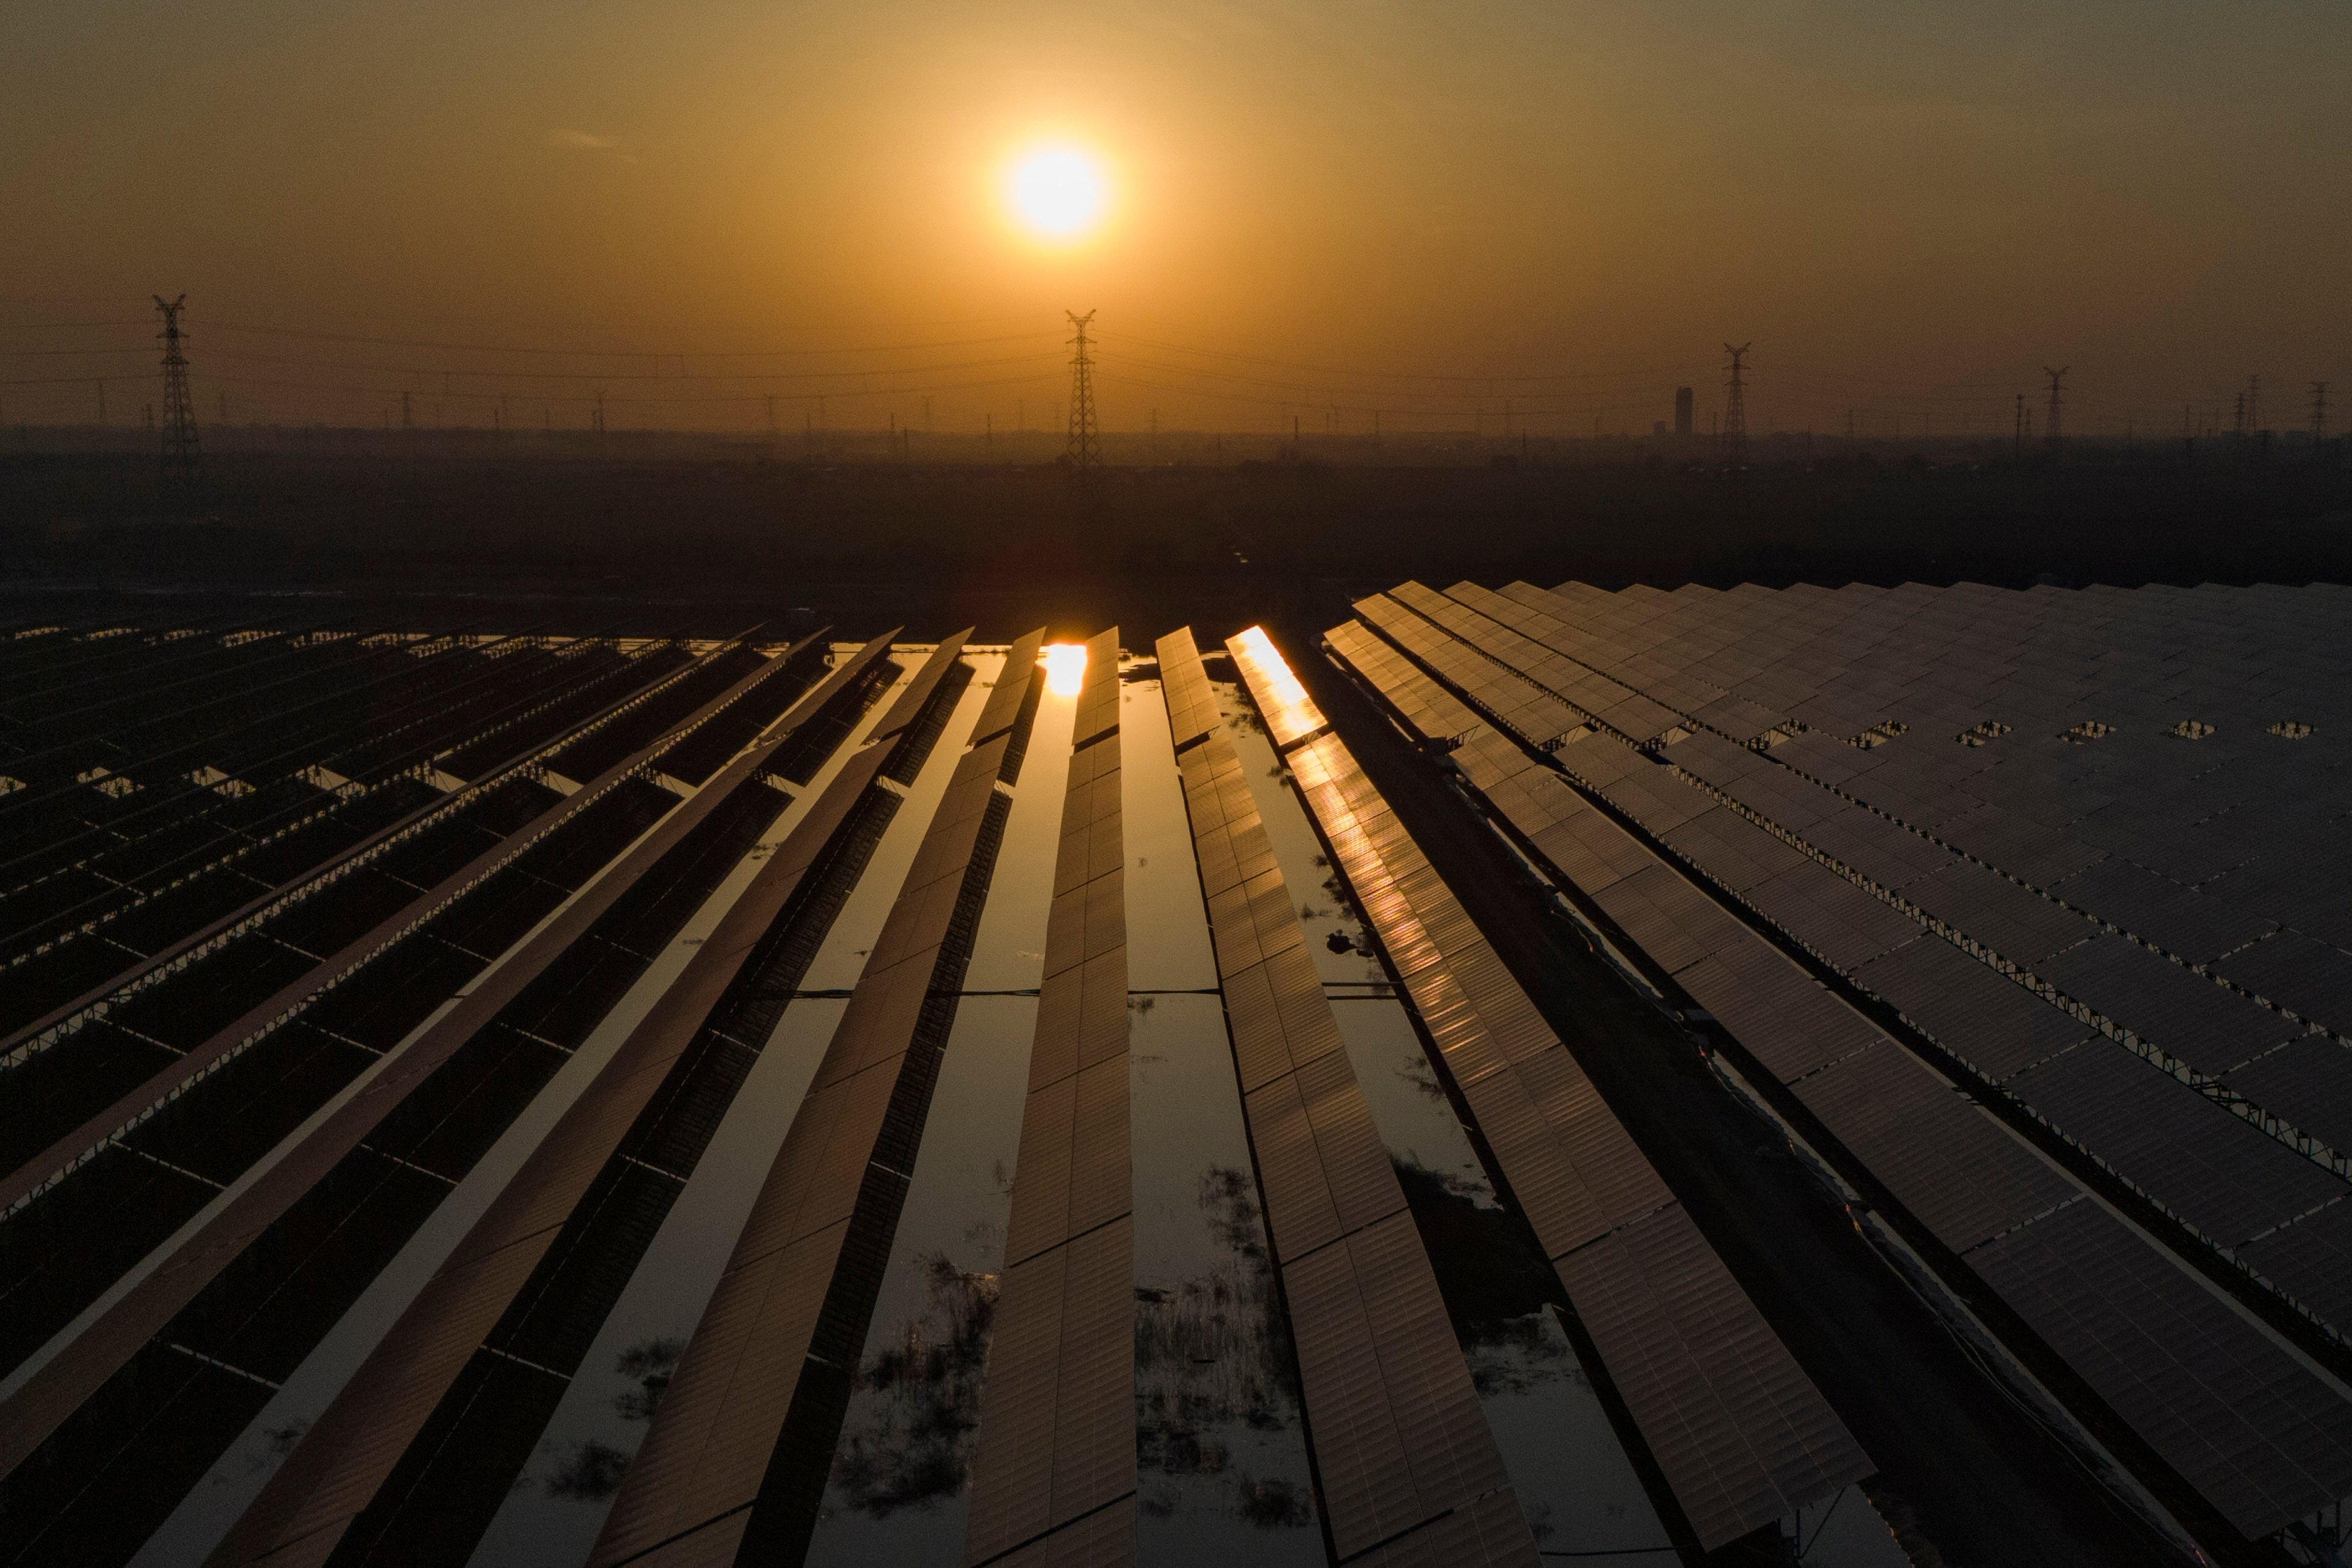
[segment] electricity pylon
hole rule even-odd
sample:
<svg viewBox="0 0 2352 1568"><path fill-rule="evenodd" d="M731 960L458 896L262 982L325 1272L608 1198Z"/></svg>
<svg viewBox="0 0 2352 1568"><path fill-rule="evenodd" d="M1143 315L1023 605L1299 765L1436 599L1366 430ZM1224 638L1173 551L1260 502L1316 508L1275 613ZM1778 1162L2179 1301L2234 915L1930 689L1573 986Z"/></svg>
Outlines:
<svg viewBox="0 0 2352 1568"><path fill-rule="evenodd" d="M152 297L164 322L159 340L163 342L164 415L161 463L162 497L166 509L193 513L200 504L202 482L199 446L179 319L185 294L170 302Z"/></svg>
<svg viewBox="0 0 2352 1568"><path fill-rule="evenodd" d="M1727 465L1736 467L1744 464L1746 456L1747 429L1745 404L1744 359L1753 343L1735 347L1726 342L1725 348L1729 359L1727 383L1727 402L1722 434L1723 459Z"/></svg>
<svg viewBox="0 0 2352 1568"><path fill-rule="evenodd" d="M1087 474L1101 465L1100 439L1092 386L1090 344L1087 329L1096 313L1090 310L1084 317L1066 310L1066 315L1074 327L1073 388L1067 435L1066 458L1074 472Z"/></svg>

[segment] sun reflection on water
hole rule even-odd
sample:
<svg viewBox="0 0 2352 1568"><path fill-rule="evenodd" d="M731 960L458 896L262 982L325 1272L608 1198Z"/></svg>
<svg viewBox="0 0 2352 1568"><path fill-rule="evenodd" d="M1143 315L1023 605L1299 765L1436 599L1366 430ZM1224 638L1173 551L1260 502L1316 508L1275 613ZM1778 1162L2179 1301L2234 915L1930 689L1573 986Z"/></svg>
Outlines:
<svg viewBox="0 0 2352 1568"><path fill-rule="evenodd" d="M1087 660L1087 650L1084 643L1058 643L1048 645L1042 651L1047 676L1047 689L1051 695L1060 697L1075 697L1080 692Z"/></svg>

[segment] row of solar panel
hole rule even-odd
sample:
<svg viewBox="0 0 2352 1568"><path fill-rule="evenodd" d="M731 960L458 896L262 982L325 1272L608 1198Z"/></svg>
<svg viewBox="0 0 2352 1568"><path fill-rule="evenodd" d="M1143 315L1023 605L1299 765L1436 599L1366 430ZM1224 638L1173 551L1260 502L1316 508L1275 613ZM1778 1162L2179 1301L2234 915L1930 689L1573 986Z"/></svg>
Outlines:
<svg viewBox="0 0 2352 1568"><path fill-rule="evenodd" d="M2264 1114L2244 1119L2139 1061L2088 1057L2171 1109L2170 1124L2196 1140L2187 1160L2172 1157L2110 1121L2095 1122L2078 1097L2063 1123L2053 1114L2061 1103L2035 1079L2013 1085L2017 1097L2149 1197L2231 1251L2260 1238L2273 1260L2305 1249L2280 1226L2304 1230L2320 1257L2295 1268L2300 1304L2338 1327L2352 1321L2335 1204L2346 1196L2342 1183L2303 1159L2313 1141L2345 1128L2352 1055L2287 1018L2138 944L2084 923L2078 914L1834 792L1797 779L1762 755L1690 737L1661 747L1668 770L1615 760L1646 783L1611 787L1629 812L1673 842L1675 826L1639 804L1674 792L1676 772L1898 908L2063 1004L2070 1013L2141 1048L2187 1080L2243 1097ZM1801 944L1867 985L1859 968L1880 954L1833 936L1845 928L1834 916L1855 907L1852 889L1831 894L1821 865L1792 874L1812 884L1756 896L1725 858L1693 857L1786 926ZM2237 1171L2236 1192L2262 1191L2263 1199L2214 1227L2215 1201L2198 1193L2188 1169ZM1474 634L1510 636L1463 603L1411 586L1405 591ZM1956 1020L1943 1036L1961 1059L1979 1063L1998 1048L1982 1025ZM1509 615L1511 601L1464 590L1462 597ZM1683 829L1689 849L1713 851L1722 833L1695 835ZM1873 973L1922 961L1915 955L1885 958ZM1885 931L1888 946L1900 945L1899 925ZM2276 1138L2267 1145L2253 1131L2259 1124Z"/></svg>
<svg viewBox="0 0 2352 1568"><path fill-rule="evenodd" d="M894 747L871 746L848 761L772 852L652 1009L618 1044L466 1239L459 1243L222 1544L226 1561L277 1552L289 1532L315 1554L331 1548L348 1561L396 1563L463 1559L485 1531L754 1061L864 859L841 853L847 841L869 846L895 810L898 797L871 783ZM736 759L711 787L726 792L764 764L760 747Z"/></svg>
<svg viewBox="0 0 2352 1568"><path fill-rule="evenodd" d="M963 1558L974 1565L1018 1560L1131 1561L1136 1526L1135 1283L1118 635L1116 627L1093 637L1076 706L1037 1011L971 1477Z"/></svg>
<svg viewBox="0 0 2352 1568"><path fill-rule="evenodd" d="M0 664L11 679L7 693L0 698L0 756L12 763L49 746L78 740L108 727L107 717L156 717L152 695L167 695L174 707L200 706L262 681L329 663L364 645L375 652L451 644L458 639L419 632L361 639L331 625L278 623L207 629L189 626L119 628L95 633L61 633L12 641L0 649Z"/></svg>
<svg viewBox="0 0 2352 1568"><path fill-rule="evenodd" d="M636 779L674 740L728 712L726 695L647 744L567 800L587 802L524 856L558 844L603 873L391 1059L357 1098L347 1100L46 1366L11 1401L5 1508L25 1562L66 1549L94 1561L128 1555L480 1157L776 818L782 799L760 780L796 728L821 715L870 705L877 678L890 672L882 638L805 695L793 718L687 799ZM705 1051L671 1087L663 1149L702 1124L692 1105L730 1080L730 1056ZM650 831L570 843L613 802L635 793L662 802ZM534 1349L576 1327L564 1315L594 1293L570 1278ZM0 1237L47 1210L70 1180L0 1226ZM374 1019L392 1004L418 998L398 986L353 1015ZM190 1125L215 1129L236 1108L209 1103ZM596 1257L612 1237L564 1249L567 1263ZM285 1082L247 1084L257 1098L284 1093ZM743 1004L755 1011L781 1005L764 991ZM426 1012L446 990L421 996Z"/></svg>
<svg viewBox="0 0 2352 1568"><path fill-rule="evenodd" d="M1343 1562L1388 1542L1391 1562L1423 1563L1533 1563L1536 1549L1454 1337L1434 1273L1305 944L1305 933L1188 629L1160 639L1157 646L1248 1130L1301 1375L1303 1401L1333 1549Z"/></svg>
<svg viewBox="0 0 2352 1568"><path fill-rule="evenodd" d="M90 716L90 735L13 760L24 787L0 800L0 816L12 831L10 886L89 860L110 841L151 835L194 805L237 799L321 767L341 779L374 783L394 758L410 767L464 739L540 684L617 657L608 649L589 646L562 656L518 643L510 653L437 640L404 649L372 647L355 640L288 651L279 657L302 661L290 674L252 668L221 697L184 706L168 689Z"/></svg>
<svg viewBox="0 0 2352 1568"><path fill-rule="evenodd" d="M436 720L412 752L387 758L412 771L385 773L330 746L296 745L284 756L284 770L250 794L228 798L208 788L173 800L160 792L134 814L53 845L57 869L25 886L0 909L18 911L8 942L10 967L0 974L1 1027L16 1029L140 958L152 956L423 809L444 792L413 771L446 742L499 748L494 760L463 776L436 770L434 779L473 778L509 758L548 746L681 671L688 661L670 649L635 664L597 659L498 691L485 705L464 706ZM698 704L733 677L725 670L688 670L678 681ZM639 727L657 716L632 711L618 724Z"/></svg>
<svg viewBox="0 0 2352 1568"><path fill-rule="evenodd" d="M1872 1470L1859 1446L1761 1318L1583 1072L1378 794L1337 735L1297 743L1287 760L1324 836L1437 1048L1435 1059L1472 1113L1506 1186L1530 1223L1699 1541L1710 1550L1823 1500ZM1254 692L1289 675L1270 649L1260 654L1237 639L1231 646ZM1410 693L1417 712L1436 713L1450 701L1442 693ZM1334 641L1363 646L1360 627L1338 632ZM1305 736L1322 723L1317 712L1293 727Z"/></svg>
<svg viewBox="0 0 2352 1568"><path fill-rule="evenodd" d="M1771 1076L1787 1084L1937 1239L1988 1281L2155 1450L2249 1536L2268 1533L2352 1489L2352 1406L2218 1295L2081 1189L1675 872L1593 800L1598 798L1637 824L1679 826L1706 813L1660 800L1689 787L1609 736L1596 733L1558 749L1559 768L1537 762L1529 752L1585 718L1557 705L1515 740L1498 730L1527 712L1528 681L1503 661L1540 663L1507 633L1480 638L1493 659L1395 601L1373 600L1359 611L1480 709L1499 732L1474 737L1453 753L1467 777L1559 877L1609 917L1672 980L1718 1019ZM2122 1260L2106 1275L2073 1257L2077 1243ZM1391 686L1428 679L1393 667L1363 673ZM1396 704L1429 707L1426 693ZM1874 1082L1894 1071L1897 1088Z"/></svg>
<svg viewBox="0 0 2352 1568"><path fill-rule="evenodd" d="M2177 656L2163 659L2095 634L2084 661L2103 673L2100 689L2077 691L2059 671L2039 663L2012 679L1999 674L2000 648L1971 647L1934 682L1914 681L1876 699L1861 725L1910 717L1911 730L1864 752L1841 742L1854 727L1801 737L1784 759L1860 793L2028 882L2048 886L2110 853L2127 863L2112 883L2078 882L2084 906L2198 962L2262 936L2264 916L2340 944L2352 937L2352 919L2337 879L2313 872L2347 855L2324 795L2306 788L2309 778L2333 772L2348 732L2339 718L2344 663L2340 593L2313 590L2109 593L2162 629ZM1812 692L1846 693L1940 632L1931 612L1942 600L1964 595L1958 623L2005 610L2064 625L2067 596L1904 590L1916 617L1851 623L1832 616L1816 671L1776 686L1777 711L1793 717ZM1801 618L1794 591L1712 609L1702 596L1670 595L1681 611L1638 657L1695 670L1721 656L1705 650L1778 618ZM1618 597L1564 584L1586 615L1568 643L1606 668L1623 664L1607 622L1626 612ZM2192 706L2213 721L2233 702L2251 704L2249 722L2230 722L2187 747L2178 720ZM2258 674L2234 680L2213 649L2234 641L2258 650L2239 662ZM2174 626L2171 601L2216 598L2225 608ZM1923 713L1960 714L1979 732L1957 735L1924 721ZM2275 979L2278 961L2259 944L2246 954L2250 969ZM2333 986L2305 989L2307 998L2346 990L2352 964L2337 956ZM1858 602L1872 591L1849 590L1811 602ZM2059 861L2037 861L2056 828ZM2144 677L2147 692L2127 701L2130 677ZM2296 968L2316 956L2297 943ZM2063 724L2028 723L2031 715L2057 716ZM1738 669L1715 672L1738 684Z"/></svg>
<svg viewBox="0 0 2352 1568"><path fill-rule="evenodd" d="M176 931L157 954L112 959L75 1010L26 1021L6 1043L20 1048L16 1069L30 1075L30 1092L12 1100L6 1126L12 1165L143 1078L124 1079L138 1055L201 1053L207 1040L402 912L470 862L563 802L560 792L511 771L488 787L423 803L366 841L301 872L211 922L226 929L179 965L171 960L205 929ZM777 661L759 668L761 678L706 716L706 722L739 746L810 678ZM659 731L667 689L604 723L604 728L640 741ZM672 682L710 699L710 676ZM100 1040L137 1042L131 1051L96 1051ZM97 1033L81 1027L99 1017L107 1024Z"/></svg>
<svg viewBox="0 0 2352 1568"><path fill-rule="evenodd" d="M121 989L122 975L179 961L193 950L209 951L224 935L247 930L335 868L346 872L383 853L426 854L411 841L450 841L449 817L481 809L481 797L514 788L520 769L544 770L558 791L570 786L548 763L581 768L587 778L730 688L743 687L698 736L660 758L659 771L673 779L703 768L691 748L709 745L737 746L807 684L814 649L804 649L794 668L780 674L738 649L667 675L657 670L596 694L594 706L544 738L517 735L525 748L488 772L482 788L446 789L405 779L332 805L295 831L207 864L154 900L119 889L116 917L84 929L5 972L19 1007L40 1009L16 1019L5 1049L53 1031L79 1008L87 1008L94 994ZM746 685L747 674L765 668L778 678Z"/></svg>
<svg viewBox="0 0 2352 1568"><path fill-rule="evenodd" d="M387 844L385 852L189 964L116 997L11 1068L0 1197L23 1209L0 1228L0 1288L12 1364L79 1309L124 1266L244 1168L205 1158L184 1167L167 1158L177 1127L253 1158L331 1094L594 873L618 848L677 804L677 796L619 770L569 798L520 777ZM100 1167L129 1159L150 1199L92 1247L72 1241L121 1190ZM747 689L785 671L780 657L708 705L701 722L738 727L773 701ZM239 1119L227 1110L241 1094L261 1101Z"/></svg>
<svg viewBox="0 0 2352 1568"><path fill-rule="evenodd" d="M812 1532L855 1369L927 1115L937 1069L1008 805L1000 785L1017 778L1038 693L1034 664L1043 635L1034 632L1013 645L932 821L645 1441L625 1475L590 1558L591 1563L731 1561L741 1552L796 1561Z"/></svg>

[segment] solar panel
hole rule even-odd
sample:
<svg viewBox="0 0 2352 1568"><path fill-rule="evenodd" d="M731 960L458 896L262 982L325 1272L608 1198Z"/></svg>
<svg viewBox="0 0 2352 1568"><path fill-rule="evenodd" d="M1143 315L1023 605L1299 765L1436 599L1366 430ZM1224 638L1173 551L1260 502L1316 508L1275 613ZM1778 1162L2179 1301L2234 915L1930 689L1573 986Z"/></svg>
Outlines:
<svg viewBox="0 0 2352 1568"><path fill-rule="evenodd" d="M1404 1197L1350 1067L1291 899L1269 849L1229 734L1212 708L1198 743L1179 756L1250 1137L1265 1200L1270 1243L1284 1283L1328 1530L1343 1559L1510 1489ZM1189 630L1160 639L1158 648L1172 724L1180 705L1208 690ZM1488 1562L1531 1563L1534 1544L1522 1519L1517 1531L1481 1539Z"/></svg>
<svg viewBox="0 0 2352 1568"><path fill-rule="evenodd" d="M2194 963L2203 963L2252 943L2275 928L2255 914L2210 898L2121 858L2111 857L2053 883L2052 891L2059 897L2099 919L2135 933Z"/></svg>
<svg viewBox="0 0 2352 1568"><path fill-rule="evenodd" d="M810 1354L838 1355L843 1348L819 1334L862 1333L862 1324L821 1324L820 1313L850 1247L859 1258L887 1256L864 1231L880 1218L894 1225L905 1177L880 1207L865 1198L870 1171L910 1167L922 1121L893 1123L892 1113L968 876L982 851L983 824L1004 800L997 787L1021 735L1014 728L1037 671L1041 631L1016 642L973 729L997 733L961 756L813 1080L740 1232L734 1250L607 1518L590 1561L615 1563L688 1532L735 1538L768 1489L771 1463Z"/></svg>
<svg viewBox="0 0 2352 1568"><path fill-rule="evenodd" d="M1117 628L1089 641L1074 733L1031 1063L969 1494L965 1557L983 1563L1032 1542L1048 1552L1094 1544L1106 1510L1132 1517L1137 1479L1134 1432L1133 1229L1129 1135L1130 1078Z"/></svg>
<svg viewBox="0 0 2352 1568"><path fill-rule="evenodd" d="M2100 1036L2020 1073L2006 1085L2064 1134L2137 1186L2228 1249L2325 1202L2352 1194L2343 1181L2145 1060Z"/></svg>
<svg viewBox="0 0 2352 1568"><path fill-rule="evenodd" d="M1623 811L1654 834L1663 834L1716 808L1708 798L1665 768L1651 767L1630 771L1603 788L1602 792Z"/></svg>
<svg viewBox="0 0 2352 1568"><path fill-rule="evenodd" d="M2008 601L1987 589L1953 597L1914 586L1894 595L1837 594L1844 618L1780 658L1765 708L1848 726L1837 736L1763 737L1760 768L1723 742L1675 739L1662 751L1872 883L1876 891L1791 862L1760 879L1719 811L1675 816L1649 786L1646 761L1606 734L1549 747L1560 770L1612 804L1987 1077L2026 1088L2095 1155L2226 1245L2276 1246L2263 1231L2316 1206L2326 1215L2341 1183L2282 1143L2100 1038L2083 1022L1953 943L1927 935L1884 894L1916 904L1929 918L2187 1061L2282 1101L2308 1082L2298 1103L2316 1120L2329 1103L2315 1082L2340 1062L2286 1019L2147 946L2108 934L2020 878L2074 885L2093 915L2135 919L2182 950L2210 954L2259 940L2268 926L2217 895L2165 896L2163 858L2130 812L2205 846L2170 862L2243 879L2242 828L2206 829L2242 809L2231 787L2176 773L2151 795L2124 777L2185 755L2146 721L2179 702L2150 664L2100 665L2103 632L2014 664L2018 716L2052 727L2023 738L1984 695L1986 670L2023 635L1985 630ZM1548 770L1499 757L1464 761L1464 775L1564 873L1579 884L1773 1074L1840 1110L1853 1136L1973 1258L2054 1223L2074 1185L1947 1091L1920 1089L1922 1067L1749 933L1685 921L1675 877L1601 814L1539 806L1537 783ZM1596 713L1612 679L1672 706L1695 689L1682 671L1738 672L1699 632L1717 601L1623 595L1560 597L1514 587L1507 611L1481 591L1457 587L1453 608L1416 584L1395 592L1425 617L1409 647L1417 661L1466 673L1456 684L1481 709L1502 700L1507 677L1475 673L1426 630L1433 622ZM1949 1168L2011 1168L2014 1187L1988 1194L1933 1171L1942 1138L1998 1136ZM2204 1396L2179 1366L2148 1373L2149 1403L2126 1414L2137 1425ZM2060 1092L2104 1052L2148 1074L2130 1086L2104 1081L2072 1101ZM2170 1289L2191 1281L2138 1233L2127 1231L2135 1268ZM2264 977L2329 972L2327 954L2284 946ZM1882 1099L1935 1107L1916 1134L1887 1133ZM2204 1470L2198 1485L2235 1507L2235 1471ZM2013 875L1967 860L1927 834L2024 868ZM1910 1088L1850 1086L1899 1061ZM2152 872L2091 871L2125 848ZM2273 874L2263 898L2308 897L2300 883ZM2055 1335L2062 1354L2093 1367L2093 1349ZM2084 701L2103 703L2109 730L2079 722ZM2110 1304L2126 1317L2137 1308L2126 1291ZM1997 1287L2032 1294L2021 1275Z"/></svg>
<svg viewBox="0 0 2352 1568"><path fill-rule="evenodd" d="M2017 965L2030 968L2096 934L2084 917L2041 897L1988 868L1954 860L1927 876L1907 883L1902 890L1905 899Z"/></svg>
<svg viewBox="0 0 2352 1568"><path fill-rule="evenodd" d="M1911 1055L1886 1042L1878 1042L1799 1082L1795 1092L1833 1134L1944 1245L1959 1253L2079 1196L2076 1185L1999 1125Z"/></svg>
<svg viewBox="0 0 2352 1568"><path fill-rule="evenodd" d="M1872 959L1917 939L1922 930L1916 921L1814 861L1800 860L1774 876L1747 890L1748 903L1806 948L1850 976Z"/></svg>
<svg viewBox="0 0 2352 1568"><path fill-rule="evenodd" d="M1290 760L1301 790L1431 1035L1440 1066L1456 1083L1509 1188L1565 1280L1585 1249L1675 1205L1670 1191L1335 735L1299 747ZM1861 1450L1694 1230L1676 1266L1709 1290L1704 1343L1692 1342L1690 1321L1621 1322L1622 1312L1666 1314L1654 1296L1615 1288L1570 1297L1588 1330L1644 1353L1610 1369L1675 1491L1705 1540L1728 1541L1870 1471ZM1807 1437L1792 1449L1790 1429Z"/></svg>
<svg viewBox="0 0 2352 1568"><path fill-rule="evenodd" d="M2120 936L2102 934L2035 966L2039 977L2204 1073L2220 1075L2305 1031L2300 1025Z"/></svg>
<svg viewBox="0 0 2352 1568"><path fill-rule="evenodd" d="M1415 668L1360 622L1352 620L1326 632L1335 651L1383 694L1415 731L1434 741L1454 742L1483 727L1482 722L1468 708Z"/></svg>
<svg viewBox="0 0 2352 1568"><path fill-rule="evenodd" d="M1748 1301L1678 1204L1633 1222L1559 1260L1559 1272L1606 1365L1627 1370L1617 1376L1621 1393L1666 1473L1680 1479L1676 1494L1703 1545L1713 1548L1870 1474L1869 1462ZM1689 1368L1681 1377L1633 1376L1634 1369Z"/></svg>
<svg viewBox="0 0 2352 1568"><path fill-rule="evenodd" d="M1327 722L1262 627L1252 627L1227 640L1226 647L1252 693L1277 752L1326 727Z"/></svg>
<svg viewBox="0 0 2352 1568"><path fill-rule="evenodd" d="M2347 1403L2202 1283L2168 1262L2104 1207L2080 1200L2037 1222L1985 1244L1969 1256L1975 1268L2163 1458L2250 1539L2270 1534L2352 1492L2352 1403Z"/></svg>
<svg viewBox="0 0 2352 1568"><path fill-rule="evenodd" d="M1737 893L1747 894L1762 883L1811 871L1835 881L1834 876L1781 841L1727 808L1713 808L1663 831L1660 836L1717 882Z"/></svg>
<svg viewBox="0 0 2352 1568"><path fill-rule="evenodd" d="M2339 1200L2259 1238L2239 1249L2238 1259L2326 1321L2339 1324L2352 1322L2352 1204Z"/></svg>
<svg viewBox="0 0 2352 1568"><path fill-rule="evenodd" d="M2352 953L2292 931L2279 931L2225 956L2212 966L2215 971L2263 999L2290 1010L2339 1034L2352 1033Z"/></svg>

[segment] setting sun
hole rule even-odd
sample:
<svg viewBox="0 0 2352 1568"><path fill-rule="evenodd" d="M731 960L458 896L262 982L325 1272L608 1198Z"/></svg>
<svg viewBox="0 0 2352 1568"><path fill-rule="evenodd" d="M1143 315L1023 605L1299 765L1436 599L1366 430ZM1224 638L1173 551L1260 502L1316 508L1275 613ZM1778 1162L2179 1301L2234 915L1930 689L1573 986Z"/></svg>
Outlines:
<svg viewBox="0 0 2352 1568"><path fill-rule="evenodd" d="M1012 208L1021 225L1037 237L1058 241L1080 238L1097 226L1108 204L1108 184L1097 162L1085 152L1067 147L1051 147L1035 150L1021 157L1013 167L1008 184Z"/></svg>

